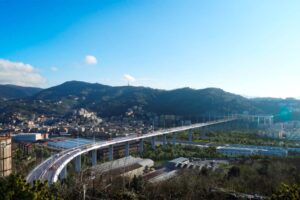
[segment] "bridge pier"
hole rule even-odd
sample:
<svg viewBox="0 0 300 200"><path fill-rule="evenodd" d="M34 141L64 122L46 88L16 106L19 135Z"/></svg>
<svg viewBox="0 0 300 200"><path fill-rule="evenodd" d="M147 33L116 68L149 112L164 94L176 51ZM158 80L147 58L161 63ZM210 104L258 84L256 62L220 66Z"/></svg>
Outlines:
<svg viewBox="0 0 300 200"><path fill-rule="evenodd" d="M75 171L79 173L81 170L81 155L80 155L76 157L75 160Z"/></svg>
<svg viewBox="0 0 300 200"><path fill-rule="evenodd" d="M173 133L172 136L172 144L175 145L176 145L176 133Z"/></svg>
<svg viewBox="0 0 300 200"><path fill-rule="evenodd" d="M154 135L152 138L151 136L151 146L154 151L155 149L155 139L156 139Z"/></svg>
<svg viewBox="0 0 300 200"><path fill-rule="evenodd" d="M140 139L139 144L139 153L142 154L144 149L144 139Z"/></svg>
<svg viewBox="0 0 300 200"><path fill-rule="evenodd" d="M273 125L273 117L270 117L270 125Z"/></svg>
<svg viewBox="0 0 300 200"><path fill-rule="evenodd" d="M166 135L167 134L163 135L163 147L166 147L167 142L167 138Z"/></svg>
<svg viewBox="0 0 300 200"><path fill-rule="evenodd" d="M92 153L92 166L98 165L97 164L97 150L93 150Z"/></svg>
<svg viewBox="0 0 300 200"><path fill-rule="evenodd" d="M190 143L192 143L193 142L192 137L193 139L193 134L192 130L189 130L188 136L189 142Z"/></svg>
<svg viewBox="0 0 300 200"><path fill-rule="evenodd" d="M68 178L67 177L67 166L65 166L61 172L59 176L61 180Z"/></svg>
<svg viewBox="0 0 300 200"><path fill-rule="evenodd" d="M130 146L129 142L130 141L126 142L125 147L125 156L128 157L129 156L129 152Z"/></svg>
<svg viewBox="0 0 300 200"><path fill-rule="evenodd" d="M109 148L109 161L112 161L113 159L113 145L110 145Z"/></svg>

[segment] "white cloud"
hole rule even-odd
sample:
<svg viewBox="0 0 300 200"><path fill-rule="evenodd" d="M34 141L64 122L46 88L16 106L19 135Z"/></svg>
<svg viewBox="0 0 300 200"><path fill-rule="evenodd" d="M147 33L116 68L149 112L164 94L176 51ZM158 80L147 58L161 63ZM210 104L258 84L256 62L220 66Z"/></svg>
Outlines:
<svg viewBox="0 0 300 200"><path fill-rule="evenodd" d="M124 78L128 83L133 82L137 81L136 80L134 77L128 74L124 74Z"/></svg>
<svg viewBox="0 0 300 200"><path fill-rule="evenodd" d="M51 67L51 69L50 67L51 71L55 72L59 70L58 69L57 67Z"/></svg>
<svg viewBox="0 0 300 200"><path fill-rule="evenodd" d="M85 58L85 62L88 64L93 65L93 64L97 64L97 58L95 56L91 55L87 55Z"/></svg>
<svg viewBox="0 0 300 200"><path fill-rule="evenodd" d="M46 83L46 79L40 75L34 67L29 64L25 64L21 62L13 62L8 60L0 59L0 84L12 84L24 86L34 86L34 87L43 85Z"/></svg>

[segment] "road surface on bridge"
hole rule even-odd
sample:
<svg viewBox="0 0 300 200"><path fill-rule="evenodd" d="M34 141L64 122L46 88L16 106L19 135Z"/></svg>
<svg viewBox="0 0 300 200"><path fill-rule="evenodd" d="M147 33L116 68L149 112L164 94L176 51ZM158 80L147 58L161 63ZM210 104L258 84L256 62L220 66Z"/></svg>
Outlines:
<svg viewBox="0 0 300 200"><path fill-rule="evenodd" d="M112 145L122 144L127 142L136 141L140 141L141 139L145 139L168 134L190 130L207 126L229 122L235 120L235 117L230 119L225 119L208 122L189 125L160 130L141 135L131 135L126 137L116 138L112 139L112 140L96 142L93 144L84 145L69 149L65 150L50 157L46 160L41 163L37 166L30 172L26 178L27 182L31 183L35 180L46 180L50 183L54 183L58 180L58 176L67 165L70 162L75 158L80 155L88 152L93 150L105 148L109 147Z"/></svg>

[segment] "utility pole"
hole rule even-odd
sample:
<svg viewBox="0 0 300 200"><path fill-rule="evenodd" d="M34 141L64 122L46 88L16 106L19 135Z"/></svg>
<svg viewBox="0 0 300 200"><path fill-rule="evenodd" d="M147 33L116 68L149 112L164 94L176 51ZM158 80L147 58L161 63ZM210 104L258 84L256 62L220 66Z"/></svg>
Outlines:
<svg viewBox="0 0 300 200"><path fill-rule="evenodd" d="M87 199L86 198L86 184L83 184L83 200Z"/></svg>

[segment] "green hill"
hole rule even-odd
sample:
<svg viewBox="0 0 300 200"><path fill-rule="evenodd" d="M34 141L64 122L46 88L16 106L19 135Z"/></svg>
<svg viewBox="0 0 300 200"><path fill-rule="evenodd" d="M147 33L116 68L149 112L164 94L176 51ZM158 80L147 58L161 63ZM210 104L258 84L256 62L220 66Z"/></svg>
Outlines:
<svg viewBox="0 0 300 200"><path fill-rule="evenodd" d="M283 99L263 98L249 99L235 94L229 93L217 88L209 88L196 90L189 88L184 88L172 90L161 90L144 87L135 87L131 86L115 87L94 83L89 83L77 81L69 81L57 86L42 90L32 96L28 96L24 98L6 101L0 105L0 111L5 112L14 112L35 113L62 116L70 112L74 109L81 108L96 112L100 116L104 117L124 115L127 110L135 106L141 107L144 111L149 113L177 115L189 117L213 115L222 115L230 113L240 113L247 112L251 114L275 114L279 113L282 107L287 107L295 113L299 113L300 101L295 99Z"/></svg>
<svg viewBox="0 0 300 200"><path fill-rule="evenodd" d="M12 99L28 97L33 95L41 91L42 90L41 88L29 87L25 87L13 85L0 85L0 98L5 99Z"/></svg>

